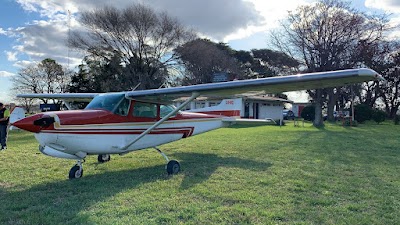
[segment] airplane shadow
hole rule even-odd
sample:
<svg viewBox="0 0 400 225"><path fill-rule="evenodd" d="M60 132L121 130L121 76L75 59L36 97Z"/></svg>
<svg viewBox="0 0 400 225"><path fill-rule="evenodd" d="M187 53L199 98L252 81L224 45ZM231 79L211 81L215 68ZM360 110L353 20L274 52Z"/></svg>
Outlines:
<svg viewBox="0 0 400 225"><path fill-rule="evenodd" d="M0 197L2 204L0 204L0 224L52 224L59 220L58 216L63 214L63 218L71 218L64 224L73 224L90 223L88 217L80 214L81 211L90 207L93 205L117 194L124 190L134 188L145 183L151 183L160 180L166 180L171 179L171 183L174 178L163 173L166 165L158 165L156 166L138 169L113 172L106 172L102 174L86 175L80 179L74 180L65 180L41 184L25 189L22 187L5 187L0 185ZM217 168L222 167L241 168L251 170L266 170L272 164L258 162L251 160L243 159L232 157L221 157L214 154L184 153L178 153L173 155L181 162L182 170L181 174L184 176L180 189L186 189L205 181L214 173Z"/></svg>
<svg viewBox="0 0 400 225"><path fill-rule="evenodd" d="M186 189L190 188L199 183L201 183L209 179L209 178L219 167L238 168L249 170L256 170L260 171L268 169L272 165L271 163L254 161L255 160L243 159L235 157L222 157L215 154L186 153L177 153L173 155L182 160L183 168L182 172L185 176L181 184L181 189Z"/></svg>

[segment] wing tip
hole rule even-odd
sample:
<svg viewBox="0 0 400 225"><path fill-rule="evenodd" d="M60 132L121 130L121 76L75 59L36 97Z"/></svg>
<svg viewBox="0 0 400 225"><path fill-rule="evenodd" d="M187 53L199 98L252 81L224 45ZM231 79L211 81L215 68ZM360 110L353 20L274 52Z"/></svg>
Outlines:
<svg viewBox="0 0 400 225"><path fill-rule="evenodd" d="M360 70L359 68L358 75L360 76L364 76L376 78L374 79L380 81L385 81L385 80L382 75L381 75L375 71L371 69L365 68L361 68Z"/></svg>

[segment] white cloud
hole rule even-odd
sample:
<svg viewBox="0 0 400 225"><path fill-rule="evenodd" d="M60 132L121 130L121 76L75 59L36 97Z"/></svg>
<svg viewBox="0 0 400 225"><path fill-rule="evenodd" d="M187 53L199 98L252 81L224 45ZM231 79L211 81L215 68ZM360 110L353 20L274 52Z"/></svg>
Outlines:
<svg viewBox="0 0 400 225"><path fill-rule="evenodd" d="M17 61L17 56L18 52L16 50L15 52L5 51L6 55L7 55L7 59L10 61Z"/></svg>
<svg viewBox="0 0 400 225"><path fill-rule="evenodd" d="M62 64L67 65L68 62L79 62L82 57L81 55L78 56L76 52L71 51L67 46L66 42L68 35L68 26L64 20L52 20L48 21L42 20L33 21L28 25L14 30L13 32L18 35L17 41L20 43L12 48L16 51L14 54L23 54L27 55L30 61L40 61L46 58L51 58ZM26 63L21 61L14 64L19 67L25 65ZM75 64L70 64L71 66L75 66ZM10 52L8 55L13 56Z"/></svg>
<svg viewBox="0 0 400 225"><path fill-rule="evenodd" d="M7 33L4 29L0 27L0 35L6 35Z"/></svg>
<svg viewBox="0 0 400 225"><path fill-rule="evenodd" d="M82 56L75 52L69 50L66 44L68 33L68 12L72 13L70 24L74 30L79 26L75 18L78 14L80 10L89 10L111 4L108 0L63 0L53 1L31 0L16 0L26 11L39 13L43 19L29 22L30 23L23 27L14 28L8 31L9 36L17 37L18 44L12 48L22 57L23 53L28 56L28 60L35 61L40 61L48 57L55 59L59 63L66 65L68 61L73 65L72 63L81 63ZM205 36L214 40L221 41L227 41L231 39L236 39L250 35L256 32L261 31L266 23L266 17L260 14L264 5L259 4L264 0L221 0L217 1L213 0L194 1L178 0L149 0L144 3L160 11L165 11L175 17L185 25L195 29ZM116 7L123 8L135 2L128 0L115 0L111 5ZM18 62L14 65L21 65L26 64L23 62ZM9 59L14 59L12 54L9 52ZM143 3L143 1L139 0L135 1Z"/></svg>
<svg viewBox="0 0 400 225"><path fill-rule="evenodd" d="M256 10L262 17L258 25L253 25L242 28L237 29L236 31L225 36L224 41L227 42L233 40L242 39L250 36L256 33L265 32L268 30L275 28L279 26L279 21L283 19L287 16L288 12L295 9L301 5L307 4L306 0L284 0L276 1L254 0L244 0L253 3Z"/></svg>
<svg viewBox="0 0 400 225"><path fill-rule="evenodd" d="M149 0L144 3L159 11L165 11L172 16L176 17L184 24L195 29L213 39L222 40L228 35L234 33L239 29L245 29L249 26L259 26L263 24L264 20L259 11L255 7L254 1L264 1L262 0L217 0L190 1L184 0ZM53 1L31 0L17 0L25 10L40 13L41 17L46 17L52 20L67 20L67 14L69 10L72 14L77 13L81 10L88 10L109 5L119 8L124 8L135 2L143 3L143 0L114 0L111 5L110 0L65 0Z"/></svg>
<svg viewBox="0 0 400 225"><path fill-rule="evenodd" d="M365 0L365 6L369 8L381 9L382 10L393 13L400 13L400 1L396 0Z"/></svg>
<svg viewBox="0 0 400 225"><path fill-rule="evenodd" d="M15 67L20 68L24 68L37 62L33 61L21 60L16 62L12 65Z"/></svg>
<svg viewBox="0 0 400 225"><path fill-rule="evenodd" d="M15 75L15 74L10 72L4 71L0 71L0 77L10 77Z"/></svg>
<svg viewBox="0 0 400 225"><path fill-rule="evenodd" d="M365 2L365 6L369 8L383 10L386 12L390 13L389 20L389 25L394 28L388 35L388 39L394 40L395 39L399 39L400 37L400 1L398 0L366 0Z"/></svg>

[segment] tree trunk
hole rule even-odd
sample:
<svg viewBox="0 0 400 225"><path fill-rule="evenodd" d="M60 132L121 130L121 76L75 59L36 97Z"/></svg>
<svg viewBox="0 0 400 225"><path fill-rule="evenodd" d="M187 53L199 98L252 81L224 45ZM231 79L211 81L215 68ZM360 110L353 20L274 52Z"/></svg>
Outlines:
<svg viewBox="0 0 400 225"><path fill-rule="evenodd" d="M390 114L388 114L389 118L394 119L397 113L399 106L400 105L397 105L393 106L390 112Z"/></svg>
<svg viewBox="0 0 400 225"><path fill-rule="evenodd" d="M313 124L316 127L321 127L323 126L322 111L322 89L318 89L316 90L315 107L315 118Z"/></svg>

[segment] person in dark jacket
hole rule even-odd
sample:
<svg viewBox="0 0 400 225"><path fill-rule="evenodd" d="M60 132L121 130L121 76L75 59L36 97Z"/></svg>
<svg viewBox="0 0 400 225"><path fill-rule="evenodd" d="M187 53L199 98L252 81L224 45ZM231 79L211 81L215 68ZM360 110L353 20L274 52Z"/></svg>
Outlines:
<svg viewBox="0 0 400 225"><path fill-rule="evenodd" d="M5 107L3 103L0 103L0 136L1 148L0 150L3 150L7 148L6 144L7 134L8 122L9 124L10 111Z"/></svg>

